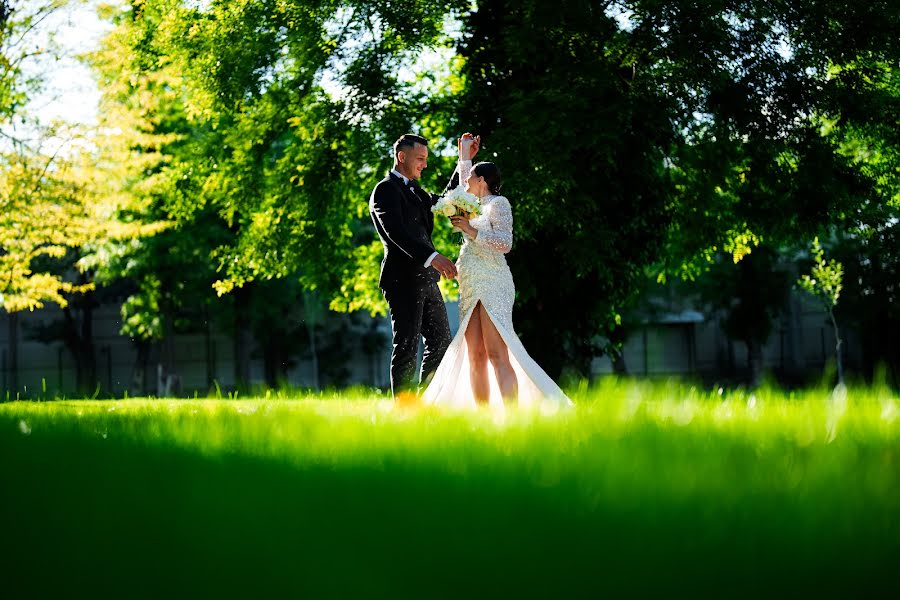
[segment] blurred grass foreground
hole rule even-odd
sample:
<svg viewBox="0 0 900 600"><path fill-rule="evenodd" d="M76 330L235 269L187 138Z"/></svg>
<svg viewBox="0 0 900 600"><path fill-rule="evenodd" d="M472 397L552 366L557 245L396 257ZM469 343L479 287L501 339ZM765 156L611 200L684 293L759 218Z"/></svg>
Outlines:
<svg viewBox="0 0 900 600"><path fill-rule="evenodd" d="M413 597L596 597L601 594L723 597L773 595L832 596L891 595L900 590L900 403L886 387L786 394L777 390L706 392L678 383L649 384L609 379L590 389L573 390L577 409L554 415L479 412L472 414L396 408L386 398L358 394L240 400L155 400L15 402L0 404L0 466L4 585L19 596L72 596Z"/></svg>

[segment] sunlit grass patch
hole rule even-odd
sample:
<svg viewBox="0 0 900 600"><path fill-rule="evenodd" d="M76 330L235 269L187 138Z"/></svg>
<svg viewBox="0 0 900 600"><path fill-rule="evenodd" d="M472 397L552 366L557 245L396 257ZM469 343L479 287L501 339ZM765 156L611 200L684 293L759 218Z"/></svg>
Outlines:
<svg viewBox="0 0 900 600"><path fill-rule="evenodd" d="M125 401L69 401L0 404L0 450L5 458L0 475L16 493L4 495L4 511L24 517L11 524L25 557L53 539L59 549L43 556L62 572L91 568L90 560L71 557L117 549L111 559L120 588L139 574L129 556L172 570L160 576L160 594L186 564L208 566L186 584L192 592L250 590L291 593L301 589L316 595L460 595L474 581L487 593L527 595L566 591L578 595L639 590L670 595L675 581L710 593L759 594L778 584L780 590L854 592L899 583L890 565L900 546L900 403L888 389L814 390L786 394L774 389L743 391L705 390L676 382L646 383L608 379L570 391L577 407L551 415L523 411L459 413L427 408L397 408L383 393L290 394L232 400L133 399ZM15 567L34 574L38 567L22 558ZM248 563L267 576L263 580L241 566Z"/></svg>

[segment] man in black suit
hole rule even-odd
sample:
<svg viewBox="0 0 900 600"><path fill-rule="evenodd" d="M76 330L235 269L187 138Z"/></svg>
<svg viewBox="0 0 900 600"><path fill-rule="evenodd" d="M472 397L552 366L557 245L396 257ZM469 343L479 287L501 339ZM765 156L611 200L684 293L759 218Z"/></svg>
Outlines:
<svg viewBox="0 0 900 600"><path fill-rule="evenodd" d="M385 249L379 285L389 305L393 338L390 372L393 396L403 391L415 392L415 368L420 334L424 339L425 347L419 380L426 385L440 362L451 340L446 309L437 284L441 275L451 280L458 274L454 262L435 251L431 238L435 218L431 209L439 196L425 192L418 184L423 169L427 167L428 150L426 138L406 133L394 143L394 167L372 192L369 204L370 214ZM458 179L455 174L450 186Z"/></svg>

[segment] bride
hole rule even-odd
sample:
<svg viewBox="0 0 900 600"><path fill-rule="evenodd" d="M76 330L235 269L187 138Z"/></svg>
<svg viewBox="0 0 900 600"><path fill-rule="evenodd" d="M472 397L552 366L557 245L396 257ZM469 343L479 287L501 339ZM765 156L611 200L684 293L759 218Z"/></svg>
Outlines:
<svg viewBox="0 0 900 600"><path fill-rule="evenodd" d="M512 246L512 209L508 199L500 195L501 175L497 166L489 161L472 165L472 159L478 150L480 139L467 132L459 141L458 181L464 182L467 191L481 198L481 214L470 220L463 216L450 217L453 225L462 230L464 239L456 266L458 270L460 327L421 398L426 403L460 408L488 405L495 407L516 404L522 407L550 409L572 405L571 401L528 354L514 331L512 317L515 289L513 279L505 258Z"/></svg>

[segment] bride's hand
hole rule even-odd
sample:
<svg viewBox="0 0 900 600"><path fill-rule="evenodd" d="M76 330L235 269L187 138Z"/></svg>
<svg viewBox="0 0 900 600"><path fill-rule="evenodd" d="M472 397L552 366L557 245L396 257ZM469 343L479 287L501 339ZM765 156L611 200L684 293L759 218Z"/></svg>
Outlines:
<svg viewBox="0 0 900 600"><path fill-rule="evenodd" d="M472 134L467 132L458 139L458 146L459 156L461 160L472 160L477 153L480 147L481 140L480 136L475 136Z"/></svg>
<svg viewBox="0 0 900 600"><path fill-rule="evenodd" d="M458 216L453 216L449 217L452 225L456 227L465 233L474 238L477 231L470 223L469 217L464 216L460 215Z"/></svg>

